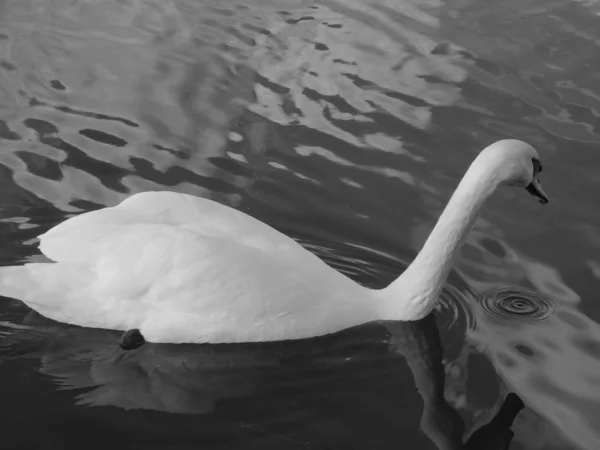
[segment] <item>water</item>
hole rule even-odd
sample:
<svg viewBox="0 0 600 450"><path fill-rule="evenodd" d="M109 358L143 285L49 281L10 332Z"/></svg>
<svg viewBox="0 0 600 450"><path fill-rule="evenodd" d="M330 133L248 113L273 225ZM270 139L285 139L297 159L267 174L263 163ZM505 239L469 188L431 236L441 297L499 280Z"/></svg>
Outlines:
<svg viewBox="0 0 600 450"><path fill-rule="evenodd" d="M434 319L411 324L369 324L331 336L302 342L225 346L146 346L128 355L114 348L118 333L67 327L41 319L19 302L4 299L0 311L0 379L2 446L8 449L142 448L157 449L321 449L454 448L463 428L468 435L490 420L508 393L516 392L527 405L514 422L512 449L594 449L599 447L600 308L594 304L600 276L600 210L596 207L600 101L597 52L600 41L600 4L594 0L477 2L473 0L375 1L229 0L225 2L128 0L8 0L0 2L0 265L38 259L35 237L73 214L116 203L137 191L169 189L211 198L251 214L294 237L333 266L364 285L384 286L412 260L470 161L487 144L506 136L525 140L537 147L544 163L543 182L552 202L544 208L518 189L503 189L488 203L466 245Z"/></svg>

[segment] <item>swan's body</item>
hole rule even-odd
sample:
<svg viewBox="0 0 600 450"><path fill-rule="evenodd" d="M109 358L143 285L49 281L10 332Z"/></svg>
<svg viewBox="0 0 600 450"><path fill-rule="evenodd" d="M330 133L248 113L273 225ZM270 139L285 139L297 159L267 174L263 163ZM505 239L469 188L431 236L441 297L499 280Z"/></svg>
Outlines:
<svg viewBox="0 0 600 450"><path fill-rule="evenodd" d="M139 329L146 340L153 342L243 342L306 338L330 333L374 320L408 320L422 318L431 311L452 265L455 253L462 243L485 199L502 183L533 185L542 196L531 160L537 159L537 152L521 141L501 141L485 149L471 166L416 260L399 279L383 290L375 291L360 286L328 266L293 240L265 224L241 212L206 199L170 192L147 192L134 195L116 206L82 214L67 220L40 236L40 249L54 263L31 263L21 266L0 268L0 294L20 299L47 318L80 326L124 330Z"/></svg>

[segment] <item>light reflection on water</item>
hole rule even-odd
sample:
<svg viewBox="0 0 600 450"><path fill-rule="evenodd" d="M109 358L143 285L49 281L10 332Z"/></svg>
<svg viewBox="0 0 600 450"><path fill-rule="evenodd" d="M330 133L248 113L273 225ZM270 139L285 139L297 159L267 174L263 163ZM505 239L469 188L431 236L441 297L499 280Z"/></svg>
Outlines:
<svg viewBox="0 0 600 450"><path fill-rule="evenodd" d="M600 442L600 438L595 419L600 411L600 398L597 394L600 369L600 326L568 303L559 303L534 292L521 289L497 289L485 293L480 297L474 310L476 327L469 331L469 340L490 357L500 375L512 390L516 390L535 411L546 418L572 441L584 448L594 448Z"/></svg>
<svg viewBox="0 0 600 450"><path fill-rule="evenodd" d="M530 407L517 425L516 441L526 448L545 448L534 436L554 432L553 444L569 448L560 436L582 448L597 448L600 437L581 417L595 417L593 370L598 362L595 331L600 312L594 303L600 274L597 154L600 87L597 82L599 30L598 2L507 1L499 5L468 1L354 1L254 0L241 2L122 0L13 0L0 4L0 258L5 265L36 257L35 237L70 214L113 204L138 191L167 189L209 197L238 208L287 232L335 267L365 285L384 286L408 264L430 231L449 194L478 150L495 139L514 136L538 147L544 161L544 182L553 201L544 209L517 190L505 189L490 202L468 240L440 307L446 372L446 397L463 415L482 420L508 391L516 389ZM478 293L501 285L530 289L556 302L558 311L543 323L492 322L478 305ZM544 348L543 359L516 349L514 342ZM240 382L236 395L246 395L252 388ZM492 373L497 387L478 380ZM421 408L414 398L405 405L407 410ZM496 375L483 355L490 359L502 380ZM205 392L221 389L210 383Z"/></svg>

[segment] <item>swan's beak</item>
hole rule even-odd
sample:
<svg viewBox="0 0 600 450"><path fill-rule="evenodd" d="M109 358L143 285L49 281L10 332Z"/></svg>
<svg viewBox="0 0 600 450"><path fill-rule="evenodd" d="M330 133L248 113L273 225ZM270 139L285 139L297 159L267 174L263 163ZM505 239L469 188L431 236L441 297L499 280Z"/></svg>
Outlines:
<svg viewBox="0 0 600 450"><path fill-rule="evenodd" d="M541 186L541 184L538 178L534 177L533 181L525 189L532 195L538 198L541 204L546 204L550 201Z"/></svg>

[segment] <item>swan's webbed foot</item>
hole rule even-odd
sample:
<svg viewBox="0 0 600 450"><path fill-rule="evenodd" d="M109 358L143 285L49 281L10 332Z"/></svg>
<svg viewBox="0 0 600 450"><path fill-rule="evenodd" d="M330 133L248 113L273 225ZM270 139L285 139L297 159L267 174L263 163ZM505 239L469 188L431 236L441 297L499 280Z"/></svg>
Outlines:
<svg viewBox="0 0 600 450"><path fill-rule="evenodd" d="M138 348L142 346L145 342L145 340L139 329L131 329L124 332L119 342L119 346L124 350L133 350Z"/></svg>

